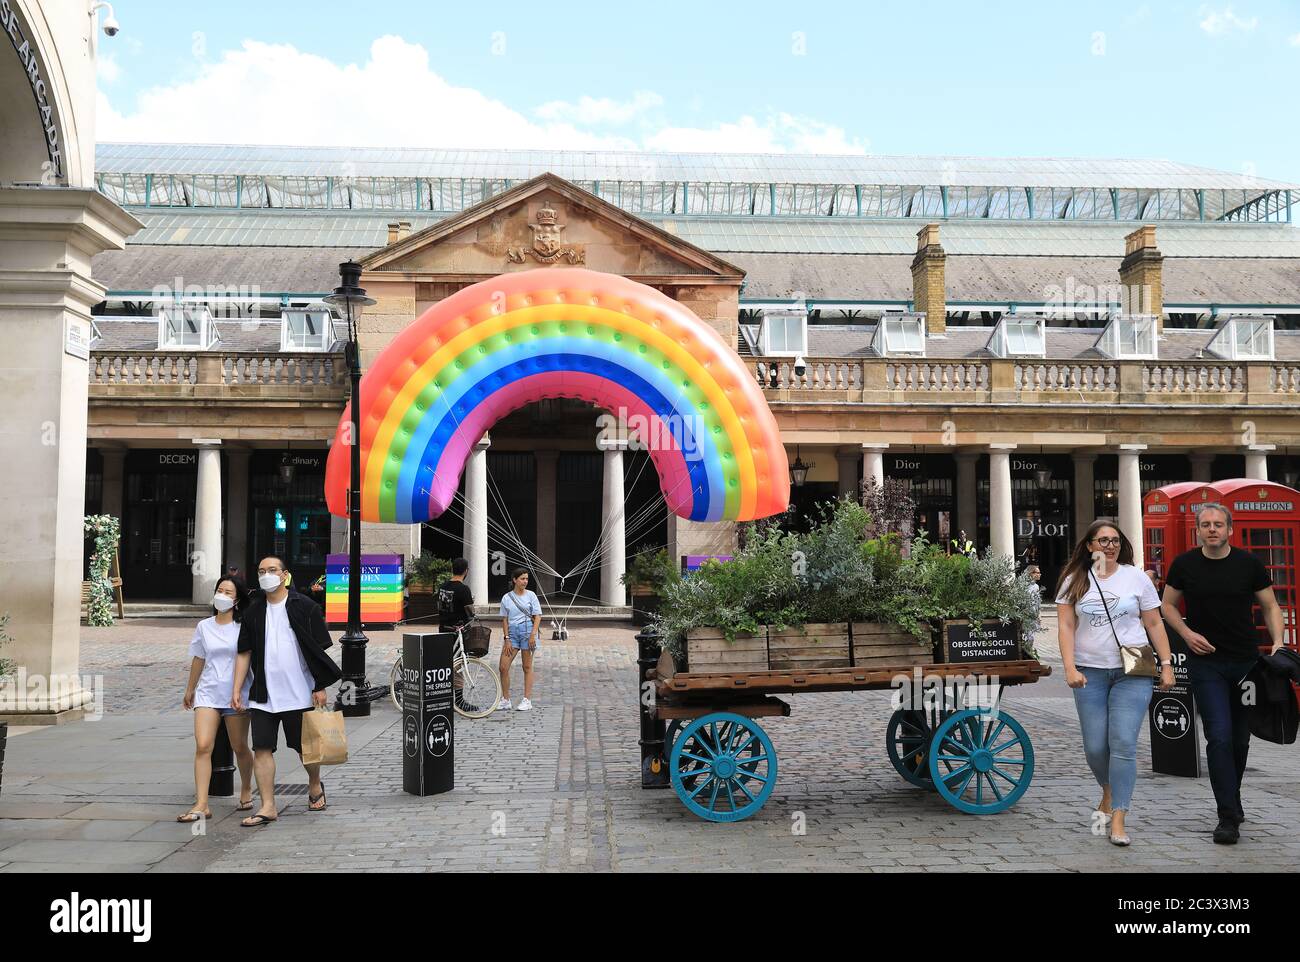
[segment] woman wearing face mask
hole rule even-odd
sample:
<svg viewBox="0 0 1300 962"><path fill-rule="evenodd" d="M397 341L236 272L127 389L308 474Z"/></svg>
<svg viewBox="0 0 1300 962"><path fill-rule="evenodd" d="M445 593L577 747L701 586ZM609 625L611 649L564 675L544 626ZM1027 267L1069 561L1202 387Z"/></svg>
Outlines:
<svg viewBox="0 0 1300 962"><path fill-rule="evenodd" d="M241 782L238 811L252 809L253 756L248 744L249 718L247 710L236 712L231 706L236 648L240 630L239 617L247 597L247 591L239 580L228 575L218 581L212 601L213 615L197 625L190 647L191 667L183 702L185 709L193 709L196 748L194 764L196 800L188 812L177 817L177 822L193 822L212 817L208 802L208 789L212 766L211 756L218 728L224 721L235 756ZM244 681L243 692L245 704L251 681Z"/></svg>

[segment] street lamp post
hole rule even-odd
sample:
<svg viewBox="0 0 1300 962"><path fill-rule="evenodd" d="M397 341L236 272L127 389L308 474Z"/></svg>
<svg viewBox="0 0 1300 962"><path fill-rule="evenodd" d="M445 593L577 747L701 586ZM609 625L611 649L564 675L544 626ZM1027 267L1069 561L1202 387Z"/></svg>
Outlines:
<svg viewBox="0 0 1300 962"><path fill-rule="evenodd" d="M366 676L366 651L368 640L363 631L361 615L361 478L360 399L361 369L354 306L367 306L377 303L358 285L362 269L359 264L349 261L339 265L341 285L323 299L327 304L345 306L348 329L346 357L350 375L350 475L348 495L349 532L348 625L342 640L342 681L336 706L347 716L370 716L370 702L387 694L387 687L370 688Z"/></svg>

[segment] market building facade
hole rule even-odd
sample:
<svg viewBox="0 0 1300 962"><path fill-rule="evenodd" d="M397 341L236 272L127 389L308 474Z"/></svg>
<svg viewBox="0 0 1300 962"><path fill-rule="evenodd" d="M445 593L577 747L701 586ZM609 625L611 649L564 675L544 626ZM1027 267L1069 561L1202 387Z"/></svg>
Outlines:
<svg viewBox="0 0 1300 962"><path fill-rule="evenodd" d="M626 275L683 303L737 349L763 388L797 472L795 513L811 513L817 500L857 492L865 479L906 478L917 503L917 525L938 541L966 538L1041 567L1050 582L1082 528L1096 516L1114 516L1139 546L1141 494L1166 482L1246 476L1294 482L1300 469L1300 269L1300 233L1289 219L1300 188L1161 162L1006 162L1002 185L982 185L978 166L941 158L802 158L468 151L350 151L101 145L97 187L146 223L124 251L99 254L93 266L108 288L91 349L86 507L123 517L122 571L128 599L191 599L207 590L191 570L196 552L247 569L261 553L284 554L299 581L314 579L345 531L324 509L322 465L346 398L341 323L320 300L337 282L338 262L356 258L375 303L358 325L364 365L428 307L464 287L514 270L579 266ZM618 576L630 556L665 545L674 557L728 553L735 544L731 525L699 525L667 515L645 453L601 433L596 409L559 398L531 405L500 420L473 452L456 506L427 526L366 525L369 552L469 554L483 592L505 585L498 560L536 562L544 590L613 606L626 600ZM486 538L463 521L486 516Z"/></svg>

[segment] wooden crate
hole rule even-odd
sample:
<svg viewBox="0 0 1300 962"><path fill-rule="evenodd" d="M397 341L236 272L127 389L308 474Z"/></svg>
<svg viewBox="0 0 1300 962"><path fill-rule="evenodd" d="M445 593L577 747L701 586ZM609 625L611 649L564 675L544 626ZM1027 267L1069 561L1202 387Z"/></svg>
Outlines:
<svg viewBox="0 0 1300 962"><path fill-rule="evenodd" d="M934 663L933 646L923 644L912 634L896 625L875 623L857 622L851 625L855 667L875 667L929 665Z"/></svg>
<svg viewBox="0 0 1300 962"><path fill-rule="evenodd" d="M849 666L849 640L847 623L812 624L784 629L768 628L768 667L772 670L788 670L818 668L843 668Z"/></svg>
<svg viewBox="0 0 1300 962"><path fill-rule="evenodd" d="M688 672L695 673L760 671L768 669L767 631L763 630L755 634L741 633L729 642L718 628L695 628L687 633L686 644Z"/></svg>

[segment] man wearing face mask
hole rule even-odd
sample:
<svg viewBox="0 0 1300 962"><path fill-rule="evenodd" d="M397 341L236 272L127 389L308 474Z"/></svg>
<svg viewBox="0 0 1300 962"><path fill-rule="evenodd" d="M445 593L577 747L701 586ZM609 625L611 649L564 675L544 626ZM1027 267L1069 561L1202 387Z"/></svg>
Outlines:
<svg viewBox="0 0 1300 962"><path fill-rule="evenodd" d="M301 755L302 714L314 706L326 706L326 689L341 678L340 670L325 652L332 644L319 606L304 594L288 591L284 562L276 556L267 556L258 565L258 582L264 596L251 603L244 617L239 636L232 708L241 708L241 685L250 669L253 677L247 705L251 709L255 775L262 803L258 812L240 823L245 827L258 827L278 819L274 801L275 755L279 730L283 728L286 744ZM309 777L308 811L319 812L326 808L326 799L318 765L305 766Z"/></svg>

